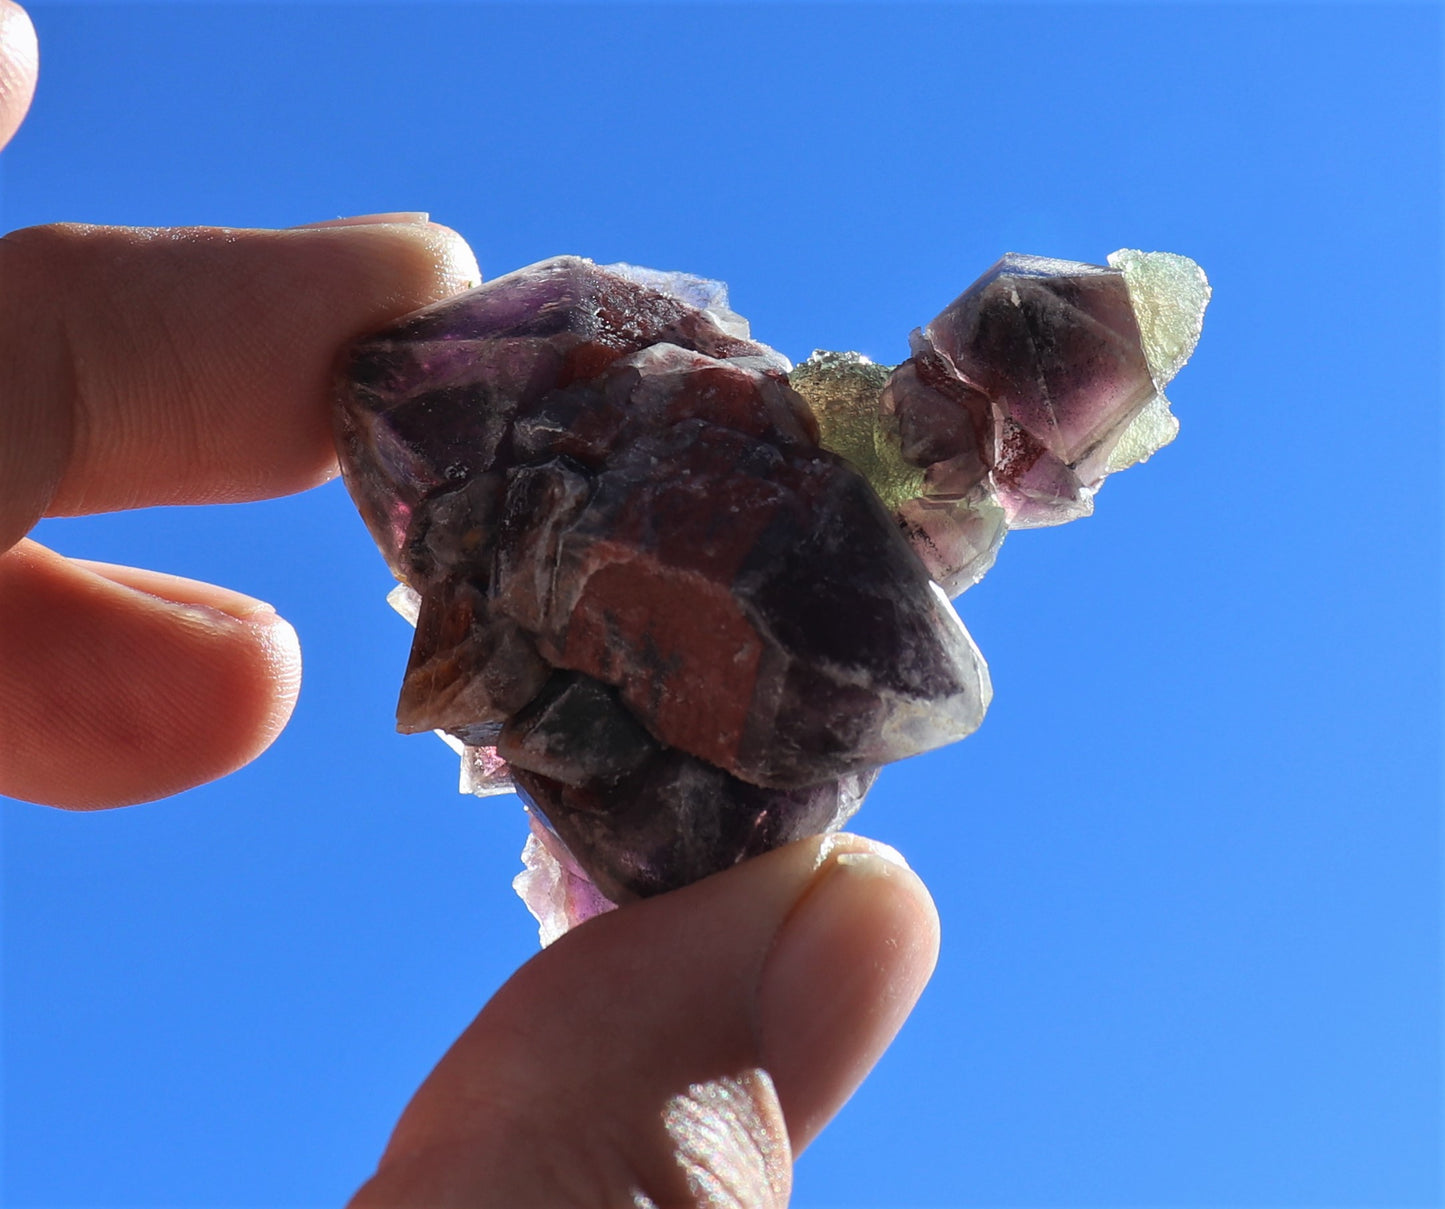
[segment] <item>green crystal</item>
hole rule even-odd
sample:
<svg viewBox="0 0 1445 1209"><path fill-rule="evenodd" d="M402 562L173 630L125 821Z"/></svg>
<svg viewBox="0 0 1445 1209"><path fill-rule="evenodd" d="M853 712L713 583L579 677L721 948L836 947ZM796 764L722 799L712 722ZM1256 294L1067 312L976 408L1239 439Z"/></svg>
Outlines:
<svg viewBox="0 0 1445 1209"><path fill-rule="evenodd" d="M1178 254L1122 249L1108 256L1108 264L1123 274L1140 329L1145 356L1157 387L1162 390L1190 357L1200 337L1204 313L1212 292L1202 268L1194 261Z"/></svg>
<svg viewBox="0 0 1445 1209"><path fill-rule="evenodd" d="M897 435L881 412L878 399L894 367L879 365L858 353L817 350L789 374L789 382L808 404L819 424L821 446L845 458L870 484L889 511L896 511L904 502L923 494L924 471L903 460Z"/></svg>
<svg viewBox="0 0 1445 1209"><path fill-rule="evenodd" d="M1180 427L1162 390L1191 356L1201 334L1203 317L1212 292L1206 276L1196 262L1178 254L1121 249L1108 256L1108 265L1122 273L1140 331L1144 354L1158 393L1129 425L1109 454L1106 470L1112 473L1143 461L1175 438Z"/></svg>

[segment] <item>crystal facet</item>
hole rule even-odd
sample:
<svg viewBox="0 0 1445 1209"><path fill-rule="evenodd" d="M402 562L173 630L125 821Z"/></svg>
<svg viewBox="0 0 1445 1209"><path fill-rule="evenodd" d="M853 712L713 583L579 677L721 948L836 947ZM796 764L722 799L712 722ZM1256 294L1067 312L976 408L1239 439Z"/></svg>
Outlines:
<svg viewBox="0 0 1445 1209"><path fill-rule="evenodd" d="M911 356L899 367L878 366L858 354L817 352L798 367L752 337L720 282L563 256L519 271L412 315L348 350L334 411L342 468L356 504L400 584L390 600L417 627L397 709L401 731L437 730L463 755L461 789L484 797L516 787L535 816L517 889L543 921L544 941L611 904L677 887L793 839L838 827L855 811L881 765L955 741L978 727L991 696L987 667L947 601L988 570L1009 527L1050 525L1087 514L1104 475L1149 456L1178 429L1161 391L1196 342L1209 285L1184 257L1121 251L1104 267L1009 254L911 339Z"/></svg>

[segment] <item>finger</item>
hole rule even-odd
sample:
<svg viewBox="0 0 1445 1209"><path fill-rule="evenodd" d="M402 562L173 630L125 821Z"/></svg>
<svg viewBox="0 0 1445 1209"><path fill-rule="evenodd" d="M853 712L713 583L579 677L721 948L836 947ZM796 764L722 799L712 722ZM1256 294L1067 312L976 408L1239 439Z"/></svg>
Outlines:
<svg viewBox="0 0 1445 1209"><path fill-rule="evenodd" d="M848 835L794 844L677 892L637 903L588 922L534 958L509 981L442 1060L404 1113L374 1178L356 1195L354 1209L400 1206L578 1209L583 1206L784 1206L792 1154L801 1150L844 1103L900 1027L933 970L938 940L937 915L923 886L892 851Z"/></svg>
<svg viewBox="0 0 1445 1209"><path fill-rule="evenodd" d="M383 222L280 231L251 231L205 228L162 230L61 225L20 230L0 239L0 478L0 550L14 542L42 515L66 515L157 504L238 501L298 491L334 475L328 396L334 359L347 339L477 281L476 262L459 235L423 221Z"/></svg>
<svg viewBox="0 0 1445 1209"><path fill-rule="evenodd" d="M27 540L0 556L0 794L69 808L95 809L162 797L224 775L252 759L268 746L289 719L300 684L300 653L294 630L262 602L207 584L132 568L71 562Z"/></svg>
<svg viewBox="0 0 1445 1209"><path fill-rule="evenodd" d="M34 95L38 71L38 48L34 28L25 10L10 0L0 0L0 148L8 143L24 119Z"/></svg>

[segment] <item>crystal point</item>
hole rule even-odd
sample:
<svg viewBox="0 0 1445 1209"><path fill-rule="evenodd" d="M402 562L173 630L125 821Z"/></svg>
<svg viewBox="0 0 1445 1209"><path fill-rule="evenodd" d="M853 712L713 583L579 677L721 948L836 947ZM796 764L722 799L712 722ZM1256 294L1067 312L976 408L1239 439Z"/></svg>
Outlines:
<svg viewBox="0 0 1445 1209"><path fill-rule="evenodd" d="M1159 390L1168 385L1194 351L1202 331L1203 318L1212 290L1201 267L1191 259L1176 254L1122 249L1108 256L1108 264L1122 273L1136 314L1146 358Z"/></svg>

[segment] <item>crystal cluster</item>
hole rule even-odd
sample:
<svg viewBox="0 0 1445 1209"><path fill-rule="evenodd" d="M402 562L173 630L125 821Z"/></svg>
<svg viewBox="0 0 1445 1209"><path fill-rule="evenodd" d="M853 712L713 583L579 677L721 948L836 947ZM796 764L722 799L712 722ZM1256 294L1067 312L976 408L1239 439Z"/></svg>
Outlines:
<svg viewBox="0 0 1445 1209"><path fill-rule="evenodd" d="M520 888L551 931L611 904L677 887L785 842L839 826L856 808L880 765L955 741L978 727L991 695L986 667L947 600L984 574L1008 527L1053 524L1085 514L1104 475L1148 455L1175 432L1161 388L1193 349L1209 287L1193 262L1161 254L1117 253L1109 268L1009 255L912 339L912 357L892 371L853 354L816 353L798 368L751 336L717 282L565 256L532 266L415 314L349 350L334 409L342 468L356 504L401 585L395 600L417 625L397 712L401 731L442 731L463 753L463 787L483 795L516 787L535 816Z"/></svg>
<svg viewBox="0 0 1445 1209"><path fill-rule="evenodd" d="M932 576L954 597L990 569L1007 529L1056 525L1091 513L1094 493L1107 474L1145 459L1178 433L1163 388L1188 358L1198 338L1210 287L1196 264L1182 256L1124 250L1111 255L1108 267L1012 254L1005 256L910 341L912 356L894 369L876 366L855 354L818 352L792 372L791 381L821 418L825 444L840 450L872 478Z"/></svg>

